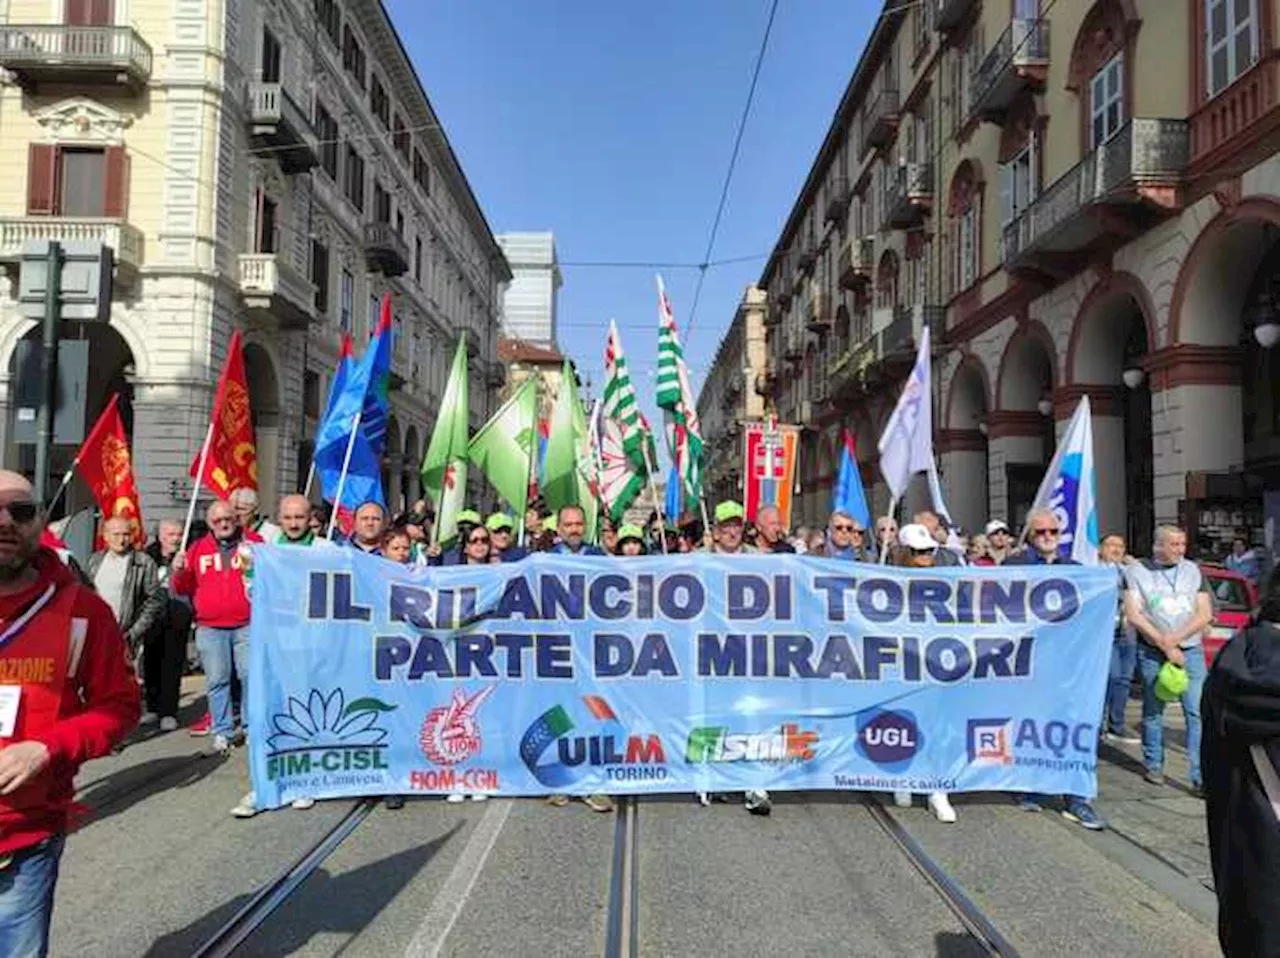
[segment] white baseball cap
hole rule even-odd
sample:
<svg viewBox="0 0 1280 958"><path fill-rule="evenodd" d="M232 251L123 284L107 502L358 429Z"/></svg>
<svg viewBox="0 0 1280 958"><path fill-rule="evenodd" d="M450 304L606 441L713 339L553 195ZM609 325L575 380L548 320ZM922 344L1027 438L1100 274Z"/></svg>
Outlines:
<svg viewBox="0 0 1280 958"><path fill-rule="evenodd" d="M937 549L938 544L925 526L918 524L909 524L901 527L898 538L901 545L911 550L926 550L933 551Z"/></svg>
<svg viewBox="0 0 1280 958"><path fill-rule="evenodd" d="M998 532L1010 533L1010 530L1008 526L1003 520L993 519L986 524L985 529L985 535L990 536Z"/></svg>

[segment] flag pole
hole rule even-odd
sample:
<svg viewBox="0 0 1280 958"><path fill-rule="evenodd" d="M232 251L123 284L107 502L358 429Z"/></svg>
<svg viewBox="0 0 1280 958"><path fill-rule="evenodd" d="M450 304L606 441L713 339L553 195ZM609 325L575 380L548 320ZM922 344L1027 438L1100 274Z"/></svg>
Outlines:
<svg viewBox="0 0 1280 958"><path fill-rule="evenodd" d="M341 506L342 497L356 438L358 433L363 410L363 406L355 415L345 454L342 468L337 486L334 503L334 507L326 534L326 538L332 538L333 533Z"/></svg>
<svg viewBox="0 0 1280 958"><path fill-rule="evenodd" d="M60 484L48 504L44 509L46 515L50 514L73 479L75 470L79 462L79 454L73 461L73 462L64 475Z"/></svg>
<svg viewBox="0 0 1280 958"><path fill-rule="evenodd" d="M211 420L202 447L198 463L197 472L193 482L193 487L184 526L179 552L185 552L188 544L190 531L193 521L198 498L199 490L206 466L215 424Z"/></svg>
<svg viewBox="0 0 1280 958"><path fill-rule="evenodd" d="M316 465L314 453L313 452L306 481L303 492L304 497L310 500L310 494L316 472Z"/></svg>
<svg viewBox="0 0 1280 958"><path fill-rule="evenodd" d="M663 553L669 554L666 537L666 524L663 511L663 504L658 496L655 482L653 477L655 471L646 437L642 436L641 447L646 466L648 482L658 520L661 538Z"/></svg>

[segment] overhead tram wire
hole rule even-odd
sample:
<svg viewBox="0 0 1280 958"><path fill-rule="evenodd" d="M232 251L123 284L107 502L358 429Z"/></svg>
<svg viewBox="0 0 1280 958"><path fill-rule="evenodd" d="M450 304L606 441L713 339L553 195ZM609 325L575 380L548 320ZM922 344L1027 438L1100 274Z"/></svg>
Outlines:
<svg viewBox="0 0 1280 958"><path fill-rule="evenodd" d="M691 337L701 293L726 205L745 130L752 108L759 78L778 7L778 0L772 0L765 28L755 62L747 97L738 125L729 161L703 259L699 272L684 337L686 346Z"/></svg>

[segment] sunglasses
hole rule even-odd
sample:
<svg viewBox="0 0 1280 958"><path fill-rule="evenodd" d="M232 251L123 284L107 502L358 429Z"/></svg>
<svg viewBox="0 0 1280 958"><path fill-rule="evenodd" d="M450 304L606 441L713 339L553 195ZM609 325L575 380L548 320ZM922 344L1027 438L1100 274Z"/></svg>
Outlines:
<svg viewBox="0 0 1280 958"><path fill-rule="evenodd" d="M851 525L844 524L832 525L833 531L855 533L860 533L862 530L856 528Z"/></svg>
<svg viewBox="0 0 1280 958"><path fill-rule="evenodd" d="M34 502L24 501L14 501L2 507L7 511L13 522L20 524L28 523L34 520L38 514L38 507Z"/></svg>
<svg viewBox="0 0 1280 958"><path fill-rule="evenodd" d="M918 549L914 548L909 551L914 556L934 555L935 551L933 548L926 548Z"/></svg>
<svg viewBox="0 0 1280 958"><path fill-rule="evenodd" d="M1055 537L1059 535L1059 530L1055 528L1034 528L1031 533L1035 536L1042 536Z"/></svg>
<svg viewBox="0 0 1280 958"><path fill-rule="evenodd" d="M468 544L486 544L490 541L488 536L474 536L468 539Z"/></svg>

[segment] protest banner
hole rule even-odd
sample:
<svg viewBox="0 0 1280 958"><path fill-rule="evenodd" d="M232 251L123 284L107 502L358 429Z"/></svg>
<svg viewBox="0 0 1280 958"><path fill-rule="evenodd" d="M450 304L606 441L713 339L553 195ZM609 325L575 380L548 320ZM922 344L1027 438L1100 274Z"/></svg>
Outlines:
<svg viewBox="0 0 1280 958"><path fill-rule="evenodd" d="M274 808L297 797L476 792L505 795L726 791L750 788L944 791L1009 790L1092 796L1096 791L1096 746L1110 651L1117 586L1112 572L1080 567L901 569L796 556L714 556L584 559L541 554L517 564L414 570L349 550L255 549L249 693L251 773L259 805Z"/></svg>

